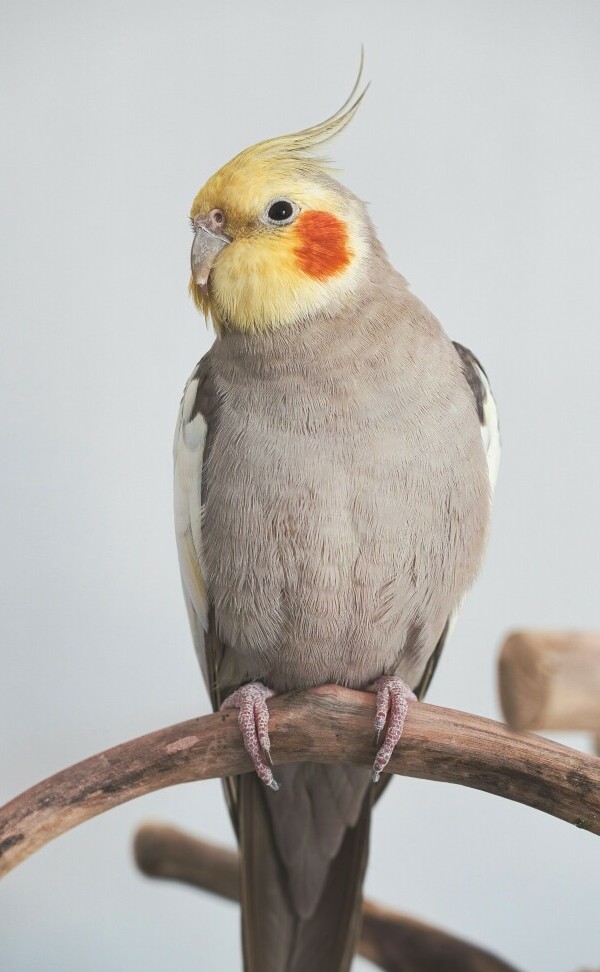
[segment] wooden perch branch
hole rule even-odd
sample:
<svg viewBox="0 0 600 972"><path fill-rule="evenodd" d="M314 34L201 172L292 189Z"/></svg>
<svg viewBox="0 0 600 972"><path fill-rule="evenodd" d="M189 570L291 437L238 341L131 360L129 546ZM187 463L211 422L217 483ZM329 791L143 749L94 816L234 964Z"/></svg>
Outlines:
<svg viewBox="0 0 600 972"><path fill-rule="evenodd" d="M363 917L358 952L387 972L433 972L442 968L447 972L518 972L514 968L486 951L404 915L383 909L367 900L363 905ZM141 871L148 876L176 880L214 893L231 901L239 901L239 856L237 852L207 843L172 827L148 823L138 830L134 844L135 859Z"/></svg>
<svg viewBox="0 0 600 972"><path fill-rule="evenodd" d="M143 794L178 783L249 772L251 764L242 746L235 713L230 710L188 721L163 729L105 751L59 773L23 793L0 810L0 874L5 873L50 840L87 819ZM411 702L403 738L388 767L392 773L465 785L516 800L600 835L600 760L532 735L517 735L498 723L469 714ZM270 702L272 751L275 764L293 762L351 763L369 767L373 759L374 695L331 685L277 697Z"/></svg>
<svg viewBox="0 0 600 972"><path fill-rule="evenodd" d="M502 707L507 723L514 729L541 730L590 730L600 735L600 633L522 631L511 634L503 644L499 659L499 688Z"/></svg>

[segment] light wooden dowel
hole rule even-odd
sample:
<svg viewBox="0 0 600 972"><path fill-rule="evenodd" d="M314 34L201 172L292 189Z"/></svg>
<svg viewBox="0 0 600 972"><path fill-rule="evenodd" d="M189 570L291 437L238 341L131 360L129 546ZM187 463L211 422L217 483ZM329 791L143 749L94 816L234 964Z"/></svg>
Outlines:
<svg viewBox="0 0 600 972"><path fill-rule="evenodd" d="M229 710L165 728L110 749L63 771L31 788L0 809L0 874L5 873L56 836L98 814L148 792L184 782L234 775L250 771L250 761L242 745L235 711ZM600 759L532 735L514 734L502 724L473 715L415 702L410 704L403 737L387 767L391 773L465 785L529 805L600 835ZM269 704L272 753L275 764L292 762L351 763L369 768L374 758L373 743L374 695L334 686L325 686L274 698Z"/></svg>
<svg viewBox="0 0 600 972"><path fill-rule="evenodd" d="M441 967L447 972L518 972L515 968L488 952L428 925L365 901L363 905L363 919L357 952L387 972L439 972ZM239 901L239 856L237 852L210 844L172 827L158 824L147 824L139 828L134 841L134 855L140 870L148 876L179 881L214 893L231 901Z"/></svg>
<svg viewBox="0 0 600 972"><path fill-rule="evenodd" d="M513 728L519 730L588 730L600 735L600 633L520 631L510 635L503 644L499 659L499 686L502 709L507 722Z"/></svg>

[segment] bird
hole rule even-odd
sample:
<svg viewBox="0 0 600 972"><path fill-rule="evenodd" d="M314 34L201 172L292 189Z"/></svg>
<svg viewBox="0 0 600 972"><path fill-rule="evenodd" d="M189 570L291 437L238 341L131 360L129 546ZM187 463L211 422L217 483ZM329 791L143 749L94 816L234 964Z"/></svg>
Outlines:
<svg viewBox="0 0 600 972"><path fill-rule="evenodd" d="M401 733L410 701L424 696L464 596L478 573L489 531L492 492L500 457L497 410L485 370L470 350L452 341L388 259L364 203L340 182L320 149L350 124L365 96L361 68L349 97L333 115L311 128L261 141L239 153L208 179L192 203L191 298L214 328L215 342L194 369L183 391L174 444L175 529L184 596L196 651L214 710L237 708L239 726L255 771L224 780L225 795L241 851L242 942L245 972L348 972L356 946L372 807L390 777L384 771ZM376 741L372 772L358 766L297 764L272 767L267 702L273 695L330 683L374 692Z"/></svg>

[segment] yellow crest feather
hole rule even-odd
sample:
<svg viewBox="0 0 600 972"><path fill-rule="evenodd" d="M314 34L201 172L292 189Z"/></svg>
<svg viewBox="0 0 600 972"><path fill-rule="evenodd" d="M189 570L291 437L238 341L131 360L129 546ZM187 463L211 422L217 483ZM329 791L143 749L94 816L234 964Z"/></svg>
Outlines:
<svg viewBox="0 0 600 972"><path fill-rule="evenodd" d="M287 162L293 166L322 168L327 169L331 164L327 158L312 154L321 146L330 141L342 132L353 119L369 87L369 83L358 93L364 66L364 52L362 48L358 73L350 94L336 112L320 123L295 133L286 134L262 141L244 150L232 159L229 165L247 164L251 160L257 162L275 162L279 164Z"/></svg>

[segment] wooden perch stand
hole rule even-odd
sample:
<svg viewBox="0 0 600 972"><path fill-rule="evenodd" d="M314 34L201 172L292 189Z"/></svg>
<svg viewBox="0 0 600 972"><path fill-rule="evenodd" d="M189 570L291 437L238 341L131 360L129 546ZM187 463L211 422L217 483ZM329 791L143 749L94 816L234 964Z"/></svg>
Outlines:
<svg viewBox="0 0 600 972"><path fill-rule="evenodd" d="M382 908L365 900L358 953L387 972L434 972L441 969L445 972L518 972L515 968L486 951L409 917ZM135 859L141 871L151 877L176 880L216 894L231 901L239 901L239 856L237 852L207 843L171 827L157 824L146 824L138 830L134 844Z"/></svg>
<svg viewBox="0 0 600 972"><path fill-rule="evenodd" d="M507 723L515 730L588 730L600 737L600 633L521 631L510 635L503 644L499 659L499 688L502 707Z"/></svg>
<svg viewBox="0 0 600 972"><path fill-rule="evenodd" d="M251 768L238 731L236 713L230 710L184 722L123 744L84 761L31 788L0 810L0 876L52 839L95 815L143 794L175 784L248 772ZM600 759L531 735L515 734L499 723L468 714L416 702L411 703L401 744L397 748L387 769L392 773L460 784L505 797L541 810L600 835ZM277 697L270 702L272 751L275 764L290 762L352 763L368 767L372 764L374 695L330 685Z"/></svg>

